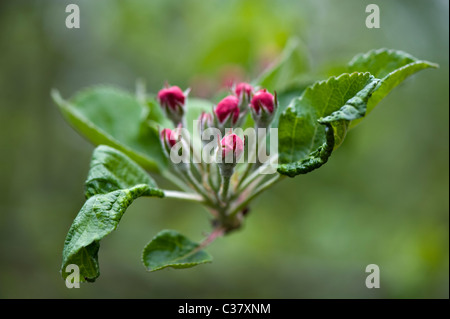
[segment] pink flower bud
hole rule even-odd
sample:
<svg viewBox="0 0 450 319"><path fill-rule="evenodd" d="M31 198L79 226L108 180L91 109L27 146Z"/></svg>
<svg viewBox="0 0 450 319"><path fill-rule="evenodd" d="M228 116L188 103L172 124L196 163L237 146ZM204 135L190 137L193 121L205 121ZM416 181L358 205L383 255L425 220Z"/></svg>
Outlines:
<svg viewBox="0 0 450 319"><path fill-rule="evenodd" d="M217 105L214 111L220 123L224 123L227 119L231 117L232 121L232 125L236 123L239 117L239 100L237 97L233 96L228 96L221 100Z"/></svg>
<svg viewBox="0 0 450 319"><path fill-rule="evenodd" d="M177 86L172 86L172 87L161 89L158 94L158 100L160 104L163 108L169 108L174 111L179 107L183 107L185 103L185 96L183 91Z"/></svg>
<svg viewBox="0 0 450 319"><path fill-rule="evenodd" d="M222 159L228 159L226 158L235 159L237 162L242 155L244 151L244 144L241 138L235 134L229 134L231 135L227 135L222 139L221 143L222 149Z"/></svg>
<svg viewBox="0 0 450 319"><path fill-rule="evenodd" d="M250 101L251 95L253 92L253 87L249 84L244 82L240 82L242 83L237 84L235 89L235 93L240 100L243 100L245 96L245 98L248 100L246 101Z"/></svg>
<svg viewBox="0 0 450 319"><path fill-rule="evenodd" d="M175 134L172 130L165 128L167 129L163 129L160 133L160 138L163 145L169 149L173 147L177 142L177 141L175 138Z"/></svg>
<svg viewBox="0 0 450 319"><path fill-rule="evenodd" d="M202 141L203 145L206 145L209 141L207 137L208 136L203 136L204 131L210 128L214 127L214 121L213 117L211 113L202 112L199 117L198 124L198 128L200 136L200 138Z"/></svg>
<svg viewBox="0 0 450 319"><path fill-rule="evenodd" d="M258 115L260 111L260 108L262 108L267 112L271 114L274 110L275 102L274 96L268 92L267 91L266 89L262 89L255 93L251 101L250 106L255 110Z"/></svg>
<svg viewBox="0 0 450 319"><path fill-rule="evenodd" d="M213 118L212 114L204 112L202 112L199 117L199 121L200 129L201 133L204 130L208 128L213 127Z"/></svg>

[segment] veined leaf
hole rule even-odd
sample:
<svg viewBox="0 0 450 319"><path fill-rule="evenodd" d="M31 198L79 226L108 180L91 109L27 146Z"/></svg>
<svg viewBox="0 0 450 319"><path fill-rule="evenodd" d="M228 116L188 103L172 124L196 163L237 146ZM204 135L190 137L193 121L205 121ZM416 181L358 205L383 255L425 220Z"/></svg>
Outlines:
<svg viewBox="0 0 450 319"><path fill-rule="evenodd" d="M332 77L326 81L319 82L305 90L301 97L293 100L291 104L281 115L279 121L279 159L281 164L278 169L279 173L293 177L299 174L304 174L323 165L331 154L332 150L337 148L342 142L347 132L350 121L364 116L367 102L379 81L368 73L355 73L351 74L344 74L338 77Z"/></svg>
<svg viewBox="0 0 450 319"><path fill-rule="evenodd" d="M154 271L170 267L178 269L183 268L189 268L200 264L212 262L212 257L206 252L200 249L199 244L193 242L184 236L173 230L163 230L152 239L143 250L142 260L148 271Z"/></svg>
<svg viewBox="0 0 450 319"><path fill-rule="evenodd" d="M349 72L370 72L372 75L381 80L368 103L366 113L369 114L382 99L394 88L402 82L408 77L421 70L428 68L437 68L438 65L430 62L418 59L402 51L385 49L379 49L377 50L372 50L364 54L357 55L350 61L348 66ZM360 120L351 122L351 128L361 121Z"/></svg>
<svg viewBox="0 0 450 319"><path fill-rule="evenodd" d="M288 176L293 177L300 174L305 174L321 166L327 162L333 150L335 144L333 127L327 123L325 125L325 133L326 139L324 143L315 151L309 154L309 156L301 160L285 164L279 166L278 171L280 173Z"/></svg>
<svg viewBox="0 0 450 319"><path fill-rule="evenodd" d="M80 270L80 281L94 281L99 275L98 252L100 245L100 240L116 229L125 211L135 199L141 196L149 196L164 197L163 191L157 188L155 182L135 163L125 155L107 146L101 145L94 152L91 167L86 184L86 195L88 199L81 209L70 228L65 241L63 252L63 259L61 269L63 279L69 275L64 271L69 264L76 264Z"/></svg>
<svg viewBox="0 0 450 319"><path fill-rule="evenodd" d="M152 171L161 171L167 167L167 160L162 151L157 130L154 126L149 125L148 121L150 108L143 105L131 94L118 89L107 87L95 87L81 91L68 101L64 100L56 90L52 90L52 96L67 121L80 133L96 145L105 144L113 147L123 152L144 167Z"/></svg>
<svg viewBox="0 0 450 319"><path fill-rule="evenodd" d="M404 52L384 49L380 49L356 56L349 64L349 71L354 73L330 78L327 82L320 82L307 89L299 99L295 99L287 109L281 114L279 122L279 149L281 165L278 170L281 174L292 176L306 173L324 164L332 152L325 151L330 149L330 143L334 142L334 150L341 144L349 128L354 126L368 113L395 87L409 76L425 68L436 68L438 65L425 61L419 60ZM318 124L329 125L334 133L334 140L327 138L326 129ZM355 73L356 72L369 72L367 73Z"/></svg>

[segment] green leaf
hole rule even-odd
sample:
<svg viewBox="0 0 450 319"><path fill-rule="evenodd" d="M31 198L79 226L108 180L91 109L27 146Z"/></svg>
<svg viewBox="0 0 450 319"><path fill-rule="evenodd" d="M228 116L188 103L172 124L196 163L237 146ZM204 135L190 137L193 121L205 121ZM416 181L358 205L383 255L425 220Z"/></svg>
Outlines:
<svg viewBox="0 0 450 319"><path fill-rule="evenodd" d="M325 126L325 133L326 139L324 143L315 151L309 154L309 156L299 161L289 163L285 164L279 166L278 171L281 174L293 177L300 174L305 174L321 166L327 162L333 150L335 143L334 137L334 133L333 129L331 125L327 123Z"/></svg>
<svg viewBox="0 0 450 319"><path fill-rule="evenodd" d="M167 160L163 153L161 148L157 129L148 122L151 107L139 103L135 96L119 89L108 87L95 87L81 91L68 101L64 100L56 90L52 90L52 96L67 121L80 133L96 145L105 144L113 147L123 152L144 167L152 171L163 171L167 166Z"/></svg>
<svg viewBox="0 0 450 319"><path fill-rule="evenodd" d="M94 150L91 161L90 168L87 179L85 183L85 187L86 199L97 194L105 194L120 189L127 189L139 184L145 184L156 189L157 186L155 182L142 168L121 152L108 146L100 145Z"/></svg>
<svg viewBox="0 0 450 319"><path fill-rule="evenodd" d="M125 155L107 146L101 145L93 153L91 168L86 184L86 194L88 198L70 227L64 245L61 272L64 279L69 275L65 271L68 264L76 264L80 270L80 281L95 281L99 274L98 252L100 245L100 240L116 229L121 218L126 210L137 197L144 196L164 197L163 191L157 188L155 182L135 163Z"/></svg>
<svg viewBox="0 0 450 319"><path fill-rule="evenodd" d="M379 81L368 73L353 73L330 78L326 81L319 82L305 90L301 97L293 100L287 109L280 115L278 131L279 143L279 160L281 164L278 169L279 173L292 177L301 174L307 173L323 165L331 154L343 141L347 132L350 121L364 116L368 100Z"/></svg>
<svg viewBox="0 0 450 319"><path fill-rule="evenodd" d="M256 84L271 91L271 92L276 91L280 93L294 87L302 86L306 80L306 73L309 68L309 60L304 46L298 38L292 38L287 44L279 59L275 64L260 75L256 82Z"/></svg>
<svg viewBox="0 0 450 319"><path fill-rule="evenodd" d="M425 68L434 68L438 65L425 61L419 60L404 52L384 49L380 49L356 56L349 64L349 71L353 73L330 78L327 82L320 82L307 89L299 99L293 100L291 104L281 115L279 121L279 141L280 165L278 171L282 174L293 176L306 173L321 166L326 162L332 151L341 145L348 131L379 103L390 91L409 76ZM319 124L326 125L333 130L334 139L328 137L329 131ZM356 71L368 73L355 73ZM330 144L334 144L333 149Z"/></svg>
<svg viewBox="0 0 450 319"><path fill-rule="evenodd" d="M272 127L277 128L278 128L279 119L281 115L295 98L298 98L304 92L306 88L315 82L311 83L310 83L302 85L280 93L277 92L278 106L278 108L274 118L271 124Z"/></svg>
<svg viewBox="0 0 450 319"><path fill-rule="evenodd" d="M163 230L152 239L143 250L142 259L148 271L154 271L169 267L176 268L176 269L193 267L199 264L208 263L212 261L212 257L206 252L200 249L199 244L193 242L184 236L173 230Z"/></svg>
<svg viewBox="0 0 450 319"><path fill-rule="evenodd" d="M402 82L408 77L421 70L428 68L437 68L438 65L430 62L418 59L402 51L385 49L379 49L377 50L372 50L364 54L360 54L356 56L350 61L348 66L349 72L369 72L377 78L381 79L379 84L368 103L366 113L369 114L382 99L394 88ZM355 126L360 121L355 121L351 123L351 127Z"/></svg>
<svg viewBox="0 0 450 319"><path fill-rule="evenodd" d="M165 115L159 104L155 98L153 97L149 97L145 102L148 108L147 116L146 120L149 126L153 127L156 131L162 128L172 128L174 123L170 121Z"/></svg>

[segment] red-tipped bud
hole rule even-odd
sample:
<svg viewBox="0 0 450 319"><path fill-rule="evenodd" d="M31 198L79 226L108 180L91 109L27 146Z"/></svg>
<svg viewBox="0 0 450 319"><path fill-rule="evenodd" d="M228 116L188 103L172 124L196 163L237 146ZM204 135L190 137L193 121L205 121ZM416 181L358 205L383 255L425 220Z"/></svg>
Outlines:
<svg viewBox="0 0 450 319"><path fill-rule="evenodd" d="M176 127L181 123L182 125L184 121L184 109L186 97L188 91L184 92L177 86L173 86L171 87L167 87L159 91L158 96L158 100L162 108L165 112L167 117L173 122Z"/></svg>
<svg viewBox="0 0 450 319"><path fill-rule="evenodd" d="M198 122L198 131L203 144L204 145L206 145L209 141L207 137L203 137L203 132L209 128L215 127L214 126L214 121L213 117L211 113L202 112L199 117Z"/></svg>
<svg viewBox="0 0 450 319"><path fill-rule="evenodd" d="M171 86L173 87L165 88L161 89L158 94L158 100L161 106L165 109L169 108L173 111L177 110L179 107L183 107L185 103L185 97L186 99L184 92L177 86Z"/></svg>
<svg viewBox="0 0 450 319"><path fill-rule="evenodd" d="M170 150L177 142L177 140L175 138L175 133L171 130L167 128L165 129L163 129L160 133L160 138L162 143L164 147L168 148Z"/></svg>
<svg viewBox="0 0 450 319"><path fill-rule="evenodd" d="M233 96L229 96L227 97L226 97L218 103L214 111L220 123L224 123L227 119L231 118L231 123L234 124L236 123L239 117L239 100L237 97Z"/></svg>
<svg viewBox="0 0 450 319"><path fill-rule="evenodd" d="M269 93L266 89L262 89L255 93L251 101L250 105L256 112L258 114L260 113L260 109L263 108L265 112L270 113L270 114L274 112L275 106L275 100L273 95Z"/></svg>
<svg viewBox="0 0 450 319"><path fill-rule="evenodd" d="M200 132L210 127L213 127L213 118L212 114L204 112L202 112L199 117Z"/></svg>
<svg viewBox="0 0 450 319"><path fill-rule="evenodd" d="M250 101L252 93L253 93L253 87L249 84L244 82L240 82L242 83L237 84L235 89L235 93L240 100L244 100L245 99L248 101Z"/></svg>
<svg viewBox="0 0 450 319"><path fill-rule="evenodd" d="M222 159L225 159L225 162L232 162L236 161L236 163L243 154L244 150L244 144L241 138L235 134L229 134L231 135L227 135L221 140L222 152ZM229 160L226 159L231 159Z"/></svg>

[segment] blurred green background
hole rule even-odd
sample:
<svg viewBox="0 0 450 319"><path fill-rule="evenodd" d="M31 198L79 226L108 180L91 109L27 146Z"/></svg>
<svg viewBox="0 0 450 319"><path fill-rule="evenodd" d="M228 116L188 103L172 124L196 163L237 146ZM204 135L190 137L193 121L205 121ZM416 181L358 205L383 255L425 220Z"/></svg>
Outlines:
<svg viewBox="0 0 450 319"><path fill-rule="evenodd" d="M448 1L261 1L202 1L198 0L180 1L11 1L0 1L0 298L416 298L449 298L449 120L449 30ZM93 146L69 127L50 98L50 88L57 88L67 98L83 87L98 84L113 84L134 91L136 78L144 78L149 91L157 92L166 80L182 87L192 86L195 96L209 97L225 81L231 78L251 79L279 54L291 35L301 38L309 51L312 71L318 74L340 63L345 63L357 53L383 47L405 50L416 57L441 64L439 70L423 70L394 90L365 121L350 133L345 143L320 170L278 184L255 201L244 229L214 242L207 250L215 257L213 263L185 270L167 270L147 274L140 260L142 247L162 228L176 229L194 240L200 240L210 228L207 213L198 205L149 198L139 199L129 208L117 230L102 242L99 254L101 275L95 284L83 284L80 289L67 289L59 273L63 243L69 226L84 202L83 187ZM81 29L67 29L65 8L68 3L78 3L81 11ZM381 289L367 289L365 267L372 262L380 266ZM367 29L365 8L371 2L380 6L381 29ZM157 179L165 188L170 186Z"/></svg>

